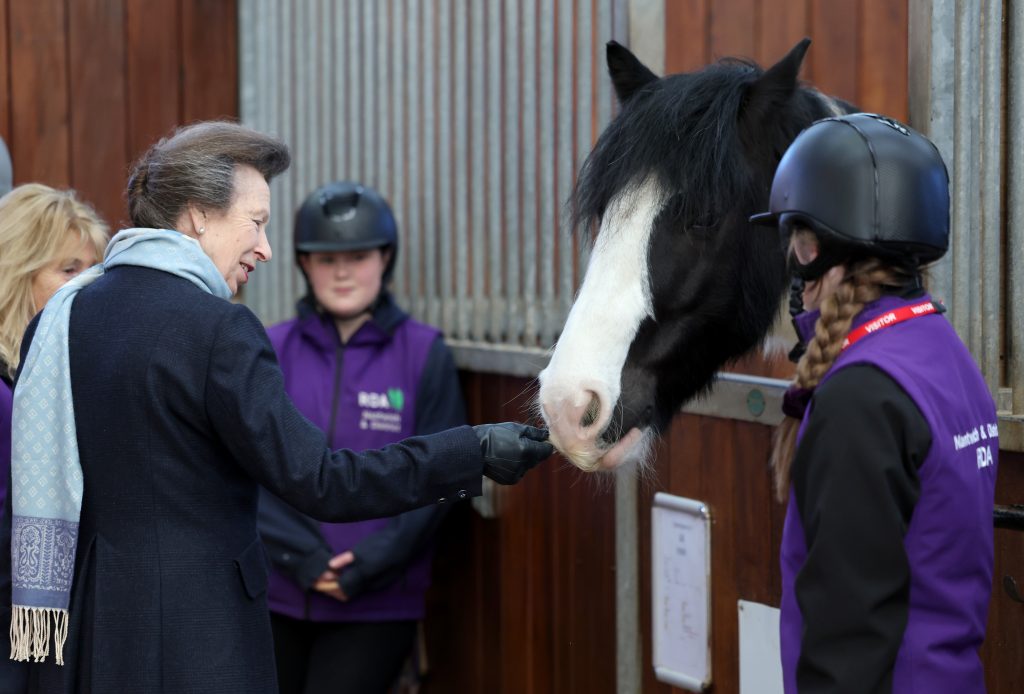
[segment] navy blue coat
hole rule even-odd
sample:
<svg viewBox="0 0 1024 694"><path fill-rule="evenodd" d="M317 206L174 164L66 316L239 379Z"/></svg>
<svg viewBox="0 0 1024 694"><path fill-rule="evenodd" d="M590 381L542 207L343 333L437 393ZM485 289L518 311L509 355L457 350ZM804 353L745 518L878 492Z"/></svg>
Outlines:
<svg viewBox="0 0 1024 694"><path fill-rule="evenodd" d="M273 650L266 602L267 564L257 532L257 484L261 484L302 511L321 520L344 521L391 515L444 499L479 494L482 466L477 438L469 426L359 454L326 449L324 435L295 409L284 390L281 374L262 325L247 308L219 299L168 273L135 267L118 267L79 293L71 312L70 349L73 400L85 484L65 665L29 664L29 692L276 692ZM0 554L0 601L10 610L9 511Z"/></svg>

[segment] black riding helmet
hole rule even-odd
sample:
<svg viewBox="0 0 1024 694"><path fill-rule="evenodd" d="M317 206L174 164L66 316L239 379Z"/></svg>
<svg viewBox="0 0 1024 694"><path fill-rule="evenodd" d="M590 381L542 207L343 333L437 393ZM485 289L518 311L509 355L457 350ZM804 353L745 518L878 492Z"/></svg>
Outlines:
<svg viewBox="0 0 1024 694"><path fill-rule="evenodd" d="M914 268L942 257L948 248L950 203L948 171L935 145L920 133L894 120L874 114L858 113L817 121L801 133L787 149L774 175L768 212L752 216L750 222L778 227L786 245L794 226L804 225L817 234L821 248L819 259L804 267L794 267L794 273L806 280L816 279L831 267L852 258L874 256Z"/></svg>
<svg viewBox="0 0 1024 694"><path fill-rule="evenodd" d="M383 277L386 284L394 269L398 248L397 225L389 205L381 195L373 189L354 182L332 182L320 187L308 196L297 211L294 229L294 247L297 261L300 254L316 252L338 252L364 250L388 247L391 253Z"/></svg>

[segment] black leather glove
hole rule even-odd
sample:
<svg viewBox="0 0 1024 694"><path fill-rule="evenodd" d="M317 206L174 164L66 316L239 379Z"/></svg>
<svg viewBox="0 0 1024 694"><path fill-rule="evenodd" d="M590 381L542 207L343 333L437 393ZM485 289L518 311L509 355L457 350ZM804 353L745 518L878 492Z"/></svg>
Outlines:
<svg viewBox="0 0 1024 694"><path fill-rule="evenodd" d="M554 448L548 441L548 430L512 422L497 424L485 424L472 427L479 438L483 462L483 474L500 484L508 485L517 483L528 470L549 457L554 453Z"/></svg>

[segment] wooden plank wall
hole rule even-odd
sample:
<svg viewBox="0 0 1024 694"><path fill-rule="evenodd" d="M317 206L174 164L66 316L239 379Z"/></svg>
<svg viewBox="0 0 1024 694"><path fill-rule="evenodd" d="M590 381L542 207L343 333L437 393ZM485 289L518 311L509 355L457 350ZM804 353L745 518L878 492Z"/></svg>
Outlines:
<svg viewBox="0 0 1024 694"><path fill-rule="evenodd" d="M123 193L130 163L150 145L178 124L209 118L238 117L237 10L235 0L0 0L0 93L5 97L0 112L0 131L11 152L16 183L35 181L58 187L73 187L116 229L127 220Z"/></svg>
<svg viewBox="0 0 1024 694"><path fill-rule="evenodd" d="M481 692L504 694L552 692L613 692L615 688L615 641L614 490L604 481L584 475L557 457L531 473L518 486L498 489L499 518L482 519L466 505L458 508L443 532L434 567L434 584L428 601L427 644L431 671L424 684L426 693ZM525 379L462 373L467 406L473 422L527 420L534 386Z"/></svg>
<svg viewBox="0 0 1024 694"><path fill-rule="evenodd" d="M827 93L852 101L868 111L880 111L902 120L907 118L907 0L847 0L843 2L824 0L679 0L666 2L666 72L690 71L724 56L749 57L766 66L778 60L798 41L806 36L813 39L801 77Z"/></svg>
<svg viewBox="0 0 1024 694"><path fill-rule="evenodd" d="M1021 637L1024 626L1024 605L1011 599L1002 585L1007 576L1016 583L1018 591L1024 594L1024 532L1009 530L995 530L995 566L994 583L985 643L981 652L986 674L986 682L989 694L1007 694L1024 691L1024 641ZM997 504L1024 504L1024 454L1003 452L1000 455L996 494Z"/></svg>

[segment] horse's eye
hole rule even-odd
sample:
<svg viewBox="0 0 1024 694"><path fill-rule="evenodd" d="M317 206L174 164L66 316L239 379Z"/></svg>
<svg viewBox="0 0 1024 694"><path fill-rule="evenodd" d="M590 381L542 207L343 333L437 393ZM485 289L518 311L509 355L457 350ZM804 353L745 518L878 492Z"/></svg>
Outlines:
<svg viewBox="0 0 1024 694"><path fill-rule="evenodd" d="M719 227L720 219L712 215L703 215L691 221L687 226L688 229L696 231L714 231Z"/></svg>
<svg viewBox="0 0 1024 694"><path fill-rule="evenodd" d="M666 213L670 215L674 224L682 223L683 230L701 233L717 230L720 226L721 218L712 205L696 200L686 201L682 195L675 195L666 206Z"/></svg>

